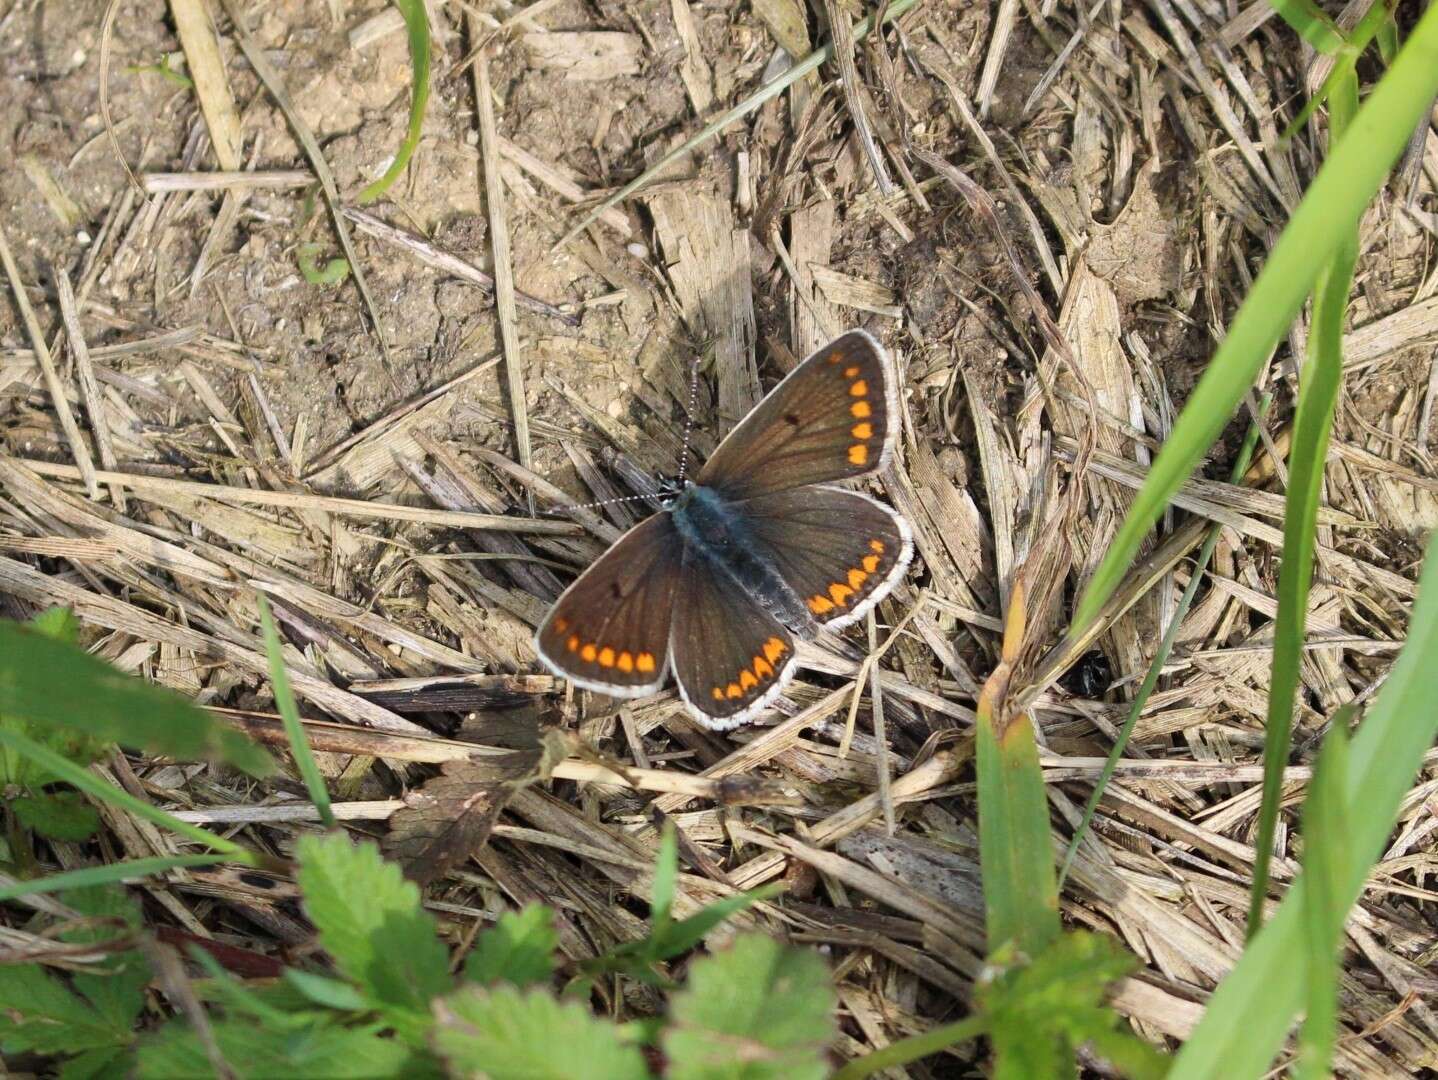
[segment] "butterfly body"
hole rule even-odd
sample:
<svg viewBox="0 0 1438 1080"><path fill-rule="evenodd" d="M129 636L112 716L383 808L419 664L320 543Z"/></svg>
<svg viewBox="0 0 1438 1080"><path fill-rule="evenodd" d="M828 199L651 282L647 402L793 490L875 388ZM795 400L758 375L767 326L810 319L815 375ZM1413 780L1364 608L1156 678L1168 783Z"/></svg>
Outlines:
<svg viewBox="0 0 1438 1080"><path fill-rule="evenodd" d="M795 637L811 639L822 629L838 630L861 619L900 580L913 555L912 531L903 517L871 497L833 484L874 474L892 461L898 426L898 382L880 345L863 331L851 331L806 357L723 441L706 464L665 509L631 529L560 597L536 632L536 650L547 667L582 687L625 699L658 692L672 673L689 712L705 726L721 731L750 720L772 704L795 673Z"/></svg>
<svg viewBox="0 0 1438 1080"><path fill-rule="evenodd" d="M807 639L815 636L817 626L801 600L763 551L747 521L743 505L729 500L713 488L690 483L667 509L686 547L684 563L691 568L701 561L722 575L734 586L744 591L789 628Z"/></svg>

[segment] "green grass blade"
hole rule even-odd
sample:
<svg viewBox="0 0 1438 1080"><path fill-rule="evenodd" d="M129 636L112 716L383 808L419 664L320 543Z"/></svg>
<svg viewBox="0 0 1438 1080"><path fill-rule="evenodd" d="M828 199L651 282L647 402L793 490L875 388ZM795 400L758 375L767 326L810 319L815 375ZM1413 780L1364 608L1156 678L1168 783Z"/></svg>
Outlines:
<svg viewBox="0 0 1438 1080"><path fill-rule="evenodd" d="M168 829L194 842L205 845L235 861L251 865L257 865L256 855L238 843L181 820L111 784L59 754L17 732L0 727L0 744L40 764L57 778L84 792Z"/></svg>
<svg viewBox="0 0 1438 1080"><path fill-rule="evenodd" d="M1264 778L1248 917L1248 936L1255 934L1261 925L1278 817L1281 811L1282 775L1290 753L1292 717L1297 693L1316 540L1316 525L1334 411L1342 380L1342 334L1358 251L1357 229L1351 229L1322 275L1315 297L1313 324L1309 338L1310 356L1302 371L1289 457L1290 472L1285 503L1283 556L1278 587L1278 608L1273 631L1273 652L1265 733ZM1336 133L1349 128L1357 107L1357 80L1352 75L1333 89L1331 122Z"/></svg>
<svg viewBox="0 0 1438 1080"><path fill-rule="evenodd" d="M1229 332L1192 394L1076 610L1073 625L1078 630L1092 621L1120 582L1142 542L1178 487L1193 471L1223 429L1269 353L1277 345L1322 270L1351 232L1438 91L1438 4L1426 9L1390 69L1375 87L1345 136L1337 142L1275 245L1264 268L1230 326Z"/></svg>
<svg viewBox="0 0 1438 1080"><path fill-rule="evenodd" d="M419 142L430 89L431 41L424 0L393 0L403 16L406 26L412 75L411 104L407 134L386 173L362 191L358 197L359 204L366 205L379 198L402 174Z"/></svg>
<svg viewBox="0 0 1438 1080"><path fill-rule="evenodd" d="M941 1026L890 1044L862 1057L849 1062L832 1075L831 1080L859 1080L890 1068L901 1066L940 1052L949 1046L976 1038L984 1032L987 1023L984 1017L972 1016L963 1020Z"/></svg>
<svg viewBox="0 0 1438 1080"><path fill-rule="evenodd" d="M1138 719L1155 688L1175 645L1178 633L1197 594L1222 531L1222 526L1215 524L1208 529L1188 583L1173 613L1144 679L1131 704L1124 723L1111 749L1085 808L1079 824L1068 846L1058 878L1058 889L1062 887L1107 786L1110 782ZM1250 426L1230 473L1230 481L1237 485L1247 472L1260 436L1257 424ZM1259 407L1259 417L1266 415L1272 395L1265 395Z"/></svg>
<svg viewBox="0 0 1438 1080"><path fill-rule="evenodd" d="M1046 791L1030 719L1022 713L1006 720L1001 713L1007 682L1023 636L1025 591L1021 573L1012 590L1001 663L984 687L977 706L976 741L980 858L986 915L987 949L991 957L1001 949L1015 950L1027 957L1037 957L1061 932Z"/></svg>
<svg viewBox="0 0 1438 1080"><path fill-rule="evenodd" d="M1327 55L1334 55L1344 50L1348 42L1341 28L1312 0L1270 0L1271 5L1288 26L1303 37L1314 49Z"/></svg>
<svg viewBox="0 0 1438 1080"><path fill-rule="evenodd" d="M1438 655L1438 543L1430 542L1406 643L1352 743L1345 780L1347 805L1363 809L1344 818L1347 841L1341 850L1342 866L1338 868L1337 902L1345 912L1355 903L1370 867L1381 854L1402 801L1438 731L1438 666L1432 659ZM1240 961L1211 997L1202 1020L1179 1054L1169 1080L1228 1080L1261 1075L1269 1066L1304 1001L1304 980L1296 975L1305 971L1308 943L1303 916L1308 884L1306 872L1290 888L1274 917L1248 945Z"/></svg>
<svg viewBox="0 0 1438 1080"><path fill-rule="evenodd" d="M777 77L759 88L755 93L721 115L667 153L633 180L603 200L587 214L555 244L555 250L562 248L597 220L599 216L643 188L672 164L719 134L727 127L747 116L834 56L831 43L820 47ZM920 0L894 0L881 11L885 23L893 21L916 4ZM861 40L874 29L874 18L870 16L855 24L852 31L855 42Z"/></svg>
<svg viewBox="0 0 1438 1080"><path fill-rule="evenodd" d="M145 858L86 867L54 874L41 878L18 881L0 888L0 903L25 896L100 885L117 884L161 873L173 868L204 866L230 860L231 855L210 853L189 855Z"/></svg>
<svg viewBox="0 0 1438 1080"><path fill-rule="evenodd" d="M332 812L325 780L318 767L303 727L284 663L281 644L264 594L257 594L257 601L276 706L281 715L292 754L311 799L318 811L321 821L326 828L334 828L336 823Z"/></svg>
<svg viewBox="0 0 1438 1080"><path fill-rule="evenodd" d="M1348 725L1353 709L1345 709L1335 718L1316 763L1311 788L1303 812L1304 867L1307 875L1303 909L1307 964L1306 1015L1300 1036L1296 1076L1301 1080L1325 1080L1330 1074L1336 1038L1341 940L1346 909L1342 902L1342 869L1348 857L1345 821L1350 811L1346 798L1348 762Z"/></svg>

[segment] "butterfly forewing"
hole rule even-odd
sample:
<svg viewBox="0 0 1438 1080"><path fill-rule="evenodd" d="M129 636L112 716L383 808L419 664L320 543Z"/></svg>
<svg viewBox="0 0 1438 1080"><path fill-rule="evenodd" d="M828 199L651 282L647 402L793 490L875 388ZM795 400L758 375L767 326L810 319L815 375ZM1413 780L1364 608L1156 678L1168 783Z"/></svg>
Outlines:
<svg viewBox="0 0 1438 1080"><path fill-rule="evenodd" d="M697 553L690 553L683 568L684 594L675 611L671 635L671 655L676 681L690 712L710 729L724 730L749 720L773 701L793 674L795 654L792 635L742 587L707 564Z"/></svg>
<svg viewBox="0 0 1438 1080"><path fill-rule="evenodd" d="M741 499L811 484L856 478L882 469L891 459L897 424L897 383L886 354L874 338L862 331L850 331L806 358L728 435L697 476L696 483L714 488L729 499Z"/></svg>
<svg viewBox="0 0 1438 1080"><path fill-rule="evenodd" d="M536 647L542 661L553 671L584 687L618 697L636 697L657 691L665 680L671 621L682 560L682 543L667 513L658 514L635 526L571 585L555 604L536 633Z"/></svg>
<svg viewBox="0 0 1438 1080"><path fill-rule="evenodd" d="M773 564L818 623L837 630L858 620L898 583L913 556L911 527L901 516L869 496L837 487L817 486L756 497L737 505L760 553Z"/></svg>

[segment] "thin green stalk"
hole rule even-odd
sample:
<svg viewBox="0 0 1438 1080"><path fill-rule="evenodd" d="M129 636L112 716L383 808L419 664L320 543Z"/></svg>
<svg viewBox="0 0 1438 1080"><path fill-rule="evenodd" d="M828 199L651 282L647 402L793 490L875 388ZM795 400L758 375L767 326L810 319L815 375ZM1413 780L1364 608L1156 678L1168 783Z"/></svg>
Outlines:
<svg viewBox="0 0 1438 1080"><path fill-rule="evenodd" d="M848 1063L832 1075L831 1080L860 1080L886 1069L902 1066L940 1052L952 1045L976 1038L986 1030L986 1021L984 1017L972 1016L963 1020L938 1027L918 1035L905 1038Z"/></svg>
<svg viewBox="0 0 1438 1080"><path fill-rule="evenodd" d="M325 828L334 828L336 824L332 811L325 780L318 766L306 736L284 663L282 647L264 594L256 594L276 706L281 715L292 755L314 805Z"/></svg>
<svg viewBox="0 0 1438 1080"><path fill-rule="evenodd" d="M1263 785L1247 929L1250 940L1262 924L1278 818L1281 811L1282 780L1291 747L1291 730L1299 678L1326 456L1337 398L1342 384L1342 335L1358 252L1357 229L1351 226L1319 280L1309 338L1310 356L1302 371L1289 458L1290 472L1285 505L1283 556L1279 579L1265 737ZM1334 89L1329 117L1335 140L1343 139L1357 111L1357 80L1351 76Z"/></svg>
<svg viewBox="0 0 1438 1080"><path fill-rule="evenodd" d="M1207 531L1188 583L1175 609L1144 679L1132 702L1126 718L1085 807L1081 820L1068 846L1058 879L1058 887L1061 891L1074 859L1105 791L1125 750L1137 721L1154 690L1172 652L1180 628L1195 598L1221 534L1222 526L1214 523ZM1257 423L1249 428L1230 473L1230 481L1237 484L1247 472L1260 437ZM1272 399L1272 394L1265 394L1259 405L1258 417L1264 417Z"/></svg>
<svg viewBox="0 0 1438 1080"><path fill-rule="evenodd" d="M174 868L204 866L232 860L229 854L208 853L202 854L145 858L86 867L33 879L19 880L0 888L0 903L30 895L56 892L99 885L116 884L155 875Z"/></svg>
<svg viewBox="0 0 1438 1080"><path fill-rule="evenodd" d="M1154 522L1224 428L1272 349L1278 344L1324 268L1353 229L1438 92L1438 5L1430 5L1415 24L1410 38L1366 100L1343 139L1339 139L1292 216L1204 374L1194 390L1072 618L1075 632L1091 624L1121 581Z"/></svg>
<svg viewBox="0 0 1438 1080"><path fill-rule="evenodd" d="M249 865L258 865L258 859L255 853L233 841L181 820L111 784L59 754L19 733L0 728L0 743L39 763L57 778L95 797L168 829L196 843L202 844L234 861Z"/></svg>

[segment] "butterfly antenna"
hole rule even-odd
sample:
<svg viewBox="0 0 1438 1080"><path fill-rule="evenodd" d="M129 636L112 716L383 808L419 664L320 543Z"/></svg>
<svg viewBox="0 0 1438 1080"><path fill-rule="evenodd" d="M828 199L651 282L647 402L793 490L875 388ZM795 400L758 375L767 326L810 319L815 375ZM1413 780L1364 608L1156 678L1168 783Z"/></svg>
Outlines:
<svg viewBox="0 0 1438 1080"><path fill-rule="evenodd" d="M581 504L567 504L549 508L546 513L565 513L574 511L594 509L615 504L646 500L653 497L649 495L631 495L633 496L614 497Z"/></svg>
<svg viewBox="0 0 1438 1080"><path fill-rule="evenodd" d="M694 422L694 415L697 408L697 389L699 373L699 356L697 352L691 363L688 402L683 433L680 462L677 483L682 488L686 479L688 468L690 443Z"/></svg>

